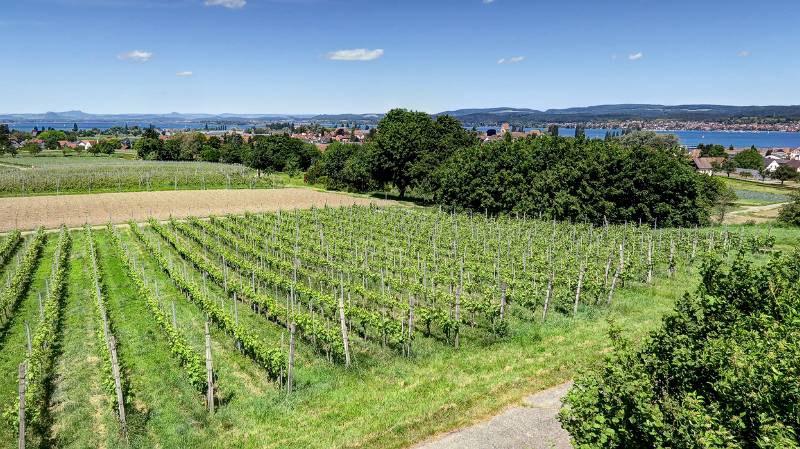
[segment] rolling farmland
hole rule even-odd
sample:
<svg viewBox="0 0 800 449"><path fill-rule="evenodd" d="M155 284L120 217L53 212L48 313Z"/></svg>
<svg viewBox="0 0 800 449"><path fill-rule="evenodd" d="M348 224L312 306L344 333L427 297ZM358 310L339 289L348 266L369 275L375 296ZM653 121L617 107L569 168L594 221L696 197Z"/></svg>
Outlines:
<svg viewBox="0 0 800 449"><path fill-rule="evenodd" d="M561 223L520 217L493 217L371 205L149 221L97 228L6 234L0 242L2 320L0 324L0 398L4 420L0 433L5 448L16 444L21 400L25 406L26 440L30 446L231 447L400 447L500 407L524 390L560 382L604 352L605 318L612 314L635 335L653 326L707 254L727 254L740 250L758 252L773 245L775 237L763 228L652 229L646 226ZM19 395L20 366L24 366L27 389Z"/></svg>

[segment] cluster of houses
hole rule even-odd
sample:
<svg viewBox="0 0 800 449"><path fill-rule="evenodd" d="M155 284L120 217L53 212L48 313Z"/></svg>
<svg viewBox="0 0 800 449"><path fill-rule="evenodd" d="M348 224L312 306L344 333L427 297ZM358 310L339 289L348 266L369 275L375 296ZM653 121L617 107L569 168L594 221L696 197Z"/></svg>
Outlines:
<svg viewBox="0 0 800 449"><path fill-rule="evenodd" d="M787 166L800 173L800 148L793 149L787 148L781 149L761 149L757 151L762 154L764 170L762 171L737 167L734 172L738 175L761 180L768 174L774 173L781 166ZM748 149L746 148L726 150L726 157L701 157L699 149L690 150L690 155L698 172L709 175L720 172L722 164L727 160L733 157L740 152Z"/></svg>

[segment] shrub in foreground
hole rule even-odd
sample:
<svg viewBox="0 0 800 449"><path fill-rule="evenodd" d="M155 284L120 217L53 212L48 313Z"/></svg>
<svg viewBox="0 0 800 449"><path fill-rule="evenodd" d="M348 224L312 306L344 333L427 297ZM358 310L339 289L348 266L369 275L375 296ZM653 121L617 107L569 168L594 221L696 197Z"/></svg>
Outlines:
<svg viewBox="0 0 800 449"><path fill-rule="evenodd" d="M783 206L779 212L778 221L781 223L792 226L800 226L800 193L795 193L793 197L793 201Z"/></svg>
<svg viewBox="0 0 800 449"><path fill-rule="evenodd" d="M774 258L767 267L757 267L740 257L726 268L719 260L706 263L702 272L702 281L696 293L679 299L674 311L640 348L634 348L612 331L615 350L598 370L579 378L567 396L560 417L563 426L571 435L577 448L800 448L800 294L800 250L791 255Z"/></svg>

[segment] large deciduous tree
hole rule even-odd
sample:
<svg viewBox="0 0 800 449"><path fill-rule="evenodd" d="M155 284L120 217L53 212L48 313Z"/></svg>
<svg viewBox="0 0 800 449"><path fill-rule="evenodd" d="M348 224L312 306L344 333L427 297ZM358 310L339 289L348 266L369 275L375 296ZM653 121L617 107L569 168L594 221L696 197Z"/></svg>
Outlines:
<svg viewBox="0 0 800 449"><path fill-rule="evenodd" d="M436 146L433 122L430 116L423 112L415 112L402 109L393 109L379 122L376 140L377 150L375 154L375 177L378 182L384 184L390 183L398 189L401 198L405 197L408 188L420 180L426 163L419 164L426 152L434 152Z"/></svg>

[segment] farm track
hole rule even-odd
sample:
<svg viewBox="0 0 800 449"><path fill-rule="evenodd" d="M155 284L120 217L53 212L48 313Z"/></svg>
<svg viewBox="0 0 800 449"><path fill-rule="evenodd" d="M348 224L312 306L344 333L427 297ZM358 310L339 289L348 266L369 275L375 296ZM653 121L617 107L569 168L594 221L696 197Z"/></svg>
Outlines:
<svg viewBox="0 0 800 449"><path fill-rule="evenodd" d="M573 383L567 382L529 396L523 399L521 404L512 407L486 421L451 432L414 447L412 449L481 449L485 448L500 449L571 449L570 437L557 420L557 416L562 404L562 399Z"/></svg>
<svg viewBox="0 0 800 449"><path fill-rule="evenodd" d="M789 203L779 203L775 204L744 206L739 210L731 211L725 221L726 224L740 224L752 221L755 223L764 223L774 221L777 217L781 208Z"/></svg>
<svg viewBox="0 0 800 449"><path fill-rule="evenodd" d="M29 230L41 225L50 230L64 224L69 227L78 227L84 224L120 223L130 220L143 221L149 218L166 219L170 217L203 216L215 214L241 213L247 211L269 211L327 206L364 205L372 203L386 205L393 202L300 188L284 188L280 189L255 189L137 192L73 195L0 198L0 233L13 229Z"/></svg>

